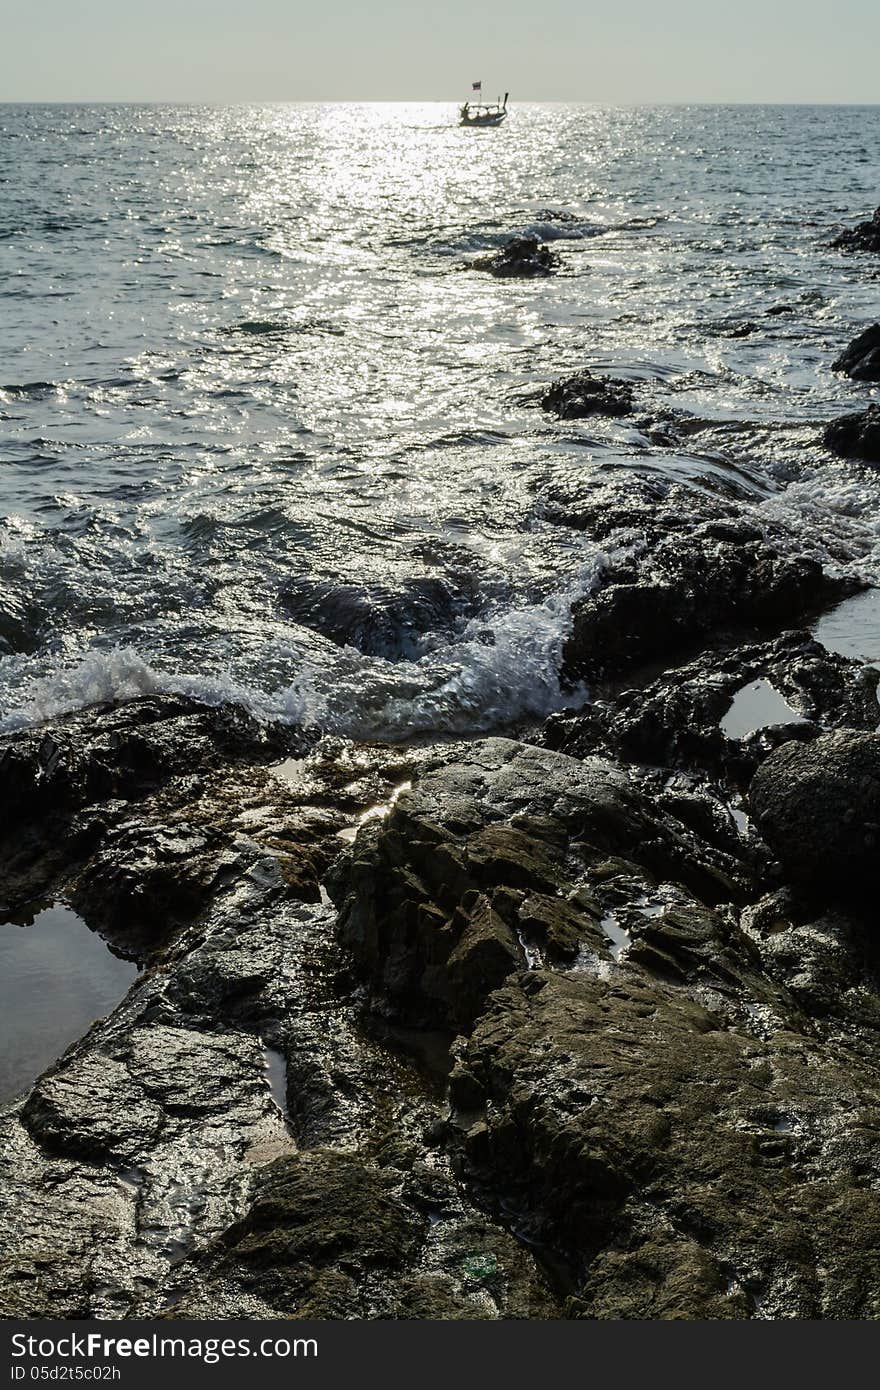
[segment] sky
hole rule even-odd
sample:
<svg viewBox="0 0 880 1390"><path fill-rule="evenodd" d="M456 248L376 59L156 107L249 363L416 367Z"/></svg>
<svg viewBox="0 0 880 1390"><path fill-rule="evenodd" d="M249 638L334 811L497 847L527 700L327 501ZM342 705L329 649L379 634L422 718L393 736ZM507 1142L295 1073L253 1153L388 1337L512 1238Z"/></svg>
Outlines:
<svg viewBox="0 0 880 1390"><path fill-rule="evenodd" d="M457 100L468 94L471 81L480 78L488 96L509 88L513 99L624 103L720 101L880 103L880 0L589 0L252 0L45 0L29 4L0 0L0 101L150 100L165 101Z"/></svg>

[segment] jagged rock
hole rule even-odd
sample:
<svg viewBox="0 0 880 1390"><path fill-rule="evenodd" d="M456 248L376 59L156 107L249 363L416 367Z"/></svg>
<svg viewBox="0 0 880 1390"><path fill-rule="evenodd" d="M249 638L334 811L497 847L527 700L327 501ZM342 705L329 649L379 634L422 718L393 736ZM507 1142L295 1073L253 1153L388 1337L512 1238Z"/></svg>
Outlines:
<svg viewBox="0 0 880 1390"><path fill-rule="evenodd" d="M880 324L870 327L856 337L832 365L832 370L844 373L855 381L864 381L869 382L880 381Z"/></svg>
<svg viewBox="0 0 880 1390"><path fill-rule="evenodd" d="M852 413L838 418L827 425L824 432L824 443L829 450L843 457L857 459L872 463L880 463L880 405L871 405L865 411Z"/></svg>
<svg viewBox="0 0 880 1390"><path fill-rule="evenodd" d="M574 605L572 629L564 650L565 671L571 679L596 680L662 656L668 660L675 652L699 641L717 640L727 629L767 630L815 611L853 588L850 584L829 578L813 558L779 550L751 521L732 518L697 520L692 509L686 528L680 532L674 522L666 532L661 528L666 516L665 506L651 521L648 543L634 558L608 567L598 590Z"/></svg>
<svg viewBox="0 0 880 1390"><path fill-rule="evenodd" d="M239 706L208 707L186 697L167 695L87 708L57 721L50 727L35 727L5 736L0 744L0 828L37 815L85 805L111 797L142 797L167 778L214 765L219 756L229 762L276 760L305 749L309 741L295 728L261 724Z"/></svg>
<svg viewBox="0 0 880 1390"><path fill-rule="evenodd" d="M560 263L560 257L546 246L541 244L536 237L526 235L510 239L498 251L471 261L469 268L485 271L501 278L514 277L526 278L547 276L555 272Z"/></svg>
<svg viewBox="0 0 880 1390"><path fill-rule="evenodd" d="M636 876L664 876L713 901L738 895L736 861L704 846L678 819L657 810L617 768L595 757L580 761L501 738L473 745L464 759L424 778L413 790L402 795L385 821L360 831L351 865L342 865L331 887L340 904L340 933L371 983L380 1006L408 1024L470 1027L489 992L525 962L525 947L552 960L570 960L581 945L607 955L609 942L597 923L604 913L590 887L592 876L607 877L609 855L634 860Z"/></svg>
<svg viewBox="0 0 880 1390"><path fill-rule="evenodd" d="M790 743L776 750L760 767L750 788L749 801L756 824L792 878L833 899L874 892L880 877L880 734L842 729L824 735L808 744Z"/></svg>
<svg viewBox="0 0 880 1390"><path fill-rule="evenodd" d="M817 1042L785 1031L766 1041L731 1030L718 1015L630 967L624 977L556 976L540 971L516 976L495 994L462 1052L472 1102L480 1097L484 1119L466 1115L461 1132L462 1164L473 1182L505 1206L537 1242L547 1241L566 1259L571 1314L589 1317L672 1318L826 1317L871 1319L880 1313L880 1289L873 1270L873 1248L880 1233L880 1210L861 1174L875 1169L880 1120L873 1069L826 1056Z"/></svg>
<svg viewBox="0 0 880 1390"><path fill-rule="evenodd" d="M831 246L853 251L859 251L880 252L880 208L878 208L870 219L858 224L854 227L845 229L832 241Z"/></svg>
<svg viewBox="0 0 880 1390"><path fill-rule="evenodd" d="M683 666L673 668L644 687L626 690L612 699L593 702L581 711L552 716L543 727L542 743L573 756L603 755L622 758L628 762L714 772L744 790L772 746L765 731L732 741L720 725L737 692L758 679L766 679L802 716L803 723L788 725L772 734L789 738L815 737L822 729L844 726L873 730L878 722L877 692L880 672L828 651L805 632L790 632L771 642L708 653Z"/></svg>
<svg viewBox="0 0 880 1390"><path fill-rule="evenodd" d="M616 417L629 415L633 408L633 389L629 383L606 376L594 376L587 369L574 376L554 382L541 398L540 403L543 409L564 419L584 418L593 415L604 415Z"/></svg>

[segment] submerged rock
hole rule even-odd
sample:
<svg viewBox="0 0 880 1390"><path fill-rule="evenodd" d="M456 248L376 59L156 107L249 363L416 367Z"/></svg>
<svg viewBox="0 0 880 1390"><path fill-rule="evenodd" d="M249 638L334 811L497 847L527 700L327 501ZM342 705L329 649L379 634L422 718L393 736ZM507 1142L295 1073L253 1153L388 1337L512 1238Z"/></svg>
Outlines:
<svg viewBox="0 0 880 1390"><path fill-rule="evenodd" d="M832 364L832 370L844 373L855 381L864 381L869 382L880 381L880 324L871 326L854 339L846 349Z"/></svg>
<svg viewBox="0 0 880 1390"><path fill-rule="evenodd" d="M853 251L880 252L880 208L878 208L870 219L858 224L854 227L845 229L832 241L831 246Z"/></svg>
<svg viewBox="0 0 880 1390"><path fill-rule="evenodd" d="M341 646L349 645L366 654L392 660L412 659L420 655L432 634L448 634L476 611L476 582L458 582L440 576L424 575L403 580L398 585L349 583L303 577L287 585L280 595L280 602L286 613L298 623L315 630Z"/></svg>
<svg viewBox="0 0 880 1390"><path fill-rule="evenodd" d="M633 408L633 390L629 383L606 376L595 377L587 369L572 377L554 382L541 398L540 404L544 410L557 415L564 419L584 418L596 414L618 417L630 414Z"/></svg>
<svg viewBox="0 0 880 1390"><path fill-rule="evenodd" d="M749 793L750 807L759 830L779 857L789 877L833 899L876 892L880 873L880 734L842 729L826 734L807 744L789 743L772 753L757 772Z"/></svg>
<svg viewBox="0 0 880 1390"><path fill-rule="evenodd" d="M880 405L870 405L867 410L846 415L831 422L824 431L824 441L827 448L842 457L858 459L873 463L880 463Z"/></svg>
<svg viewBox="0 0 880 1390"><path fill-rule="evenodd" d="M535 237L527 235L511 239L496 252L475 259L469 263L469 268L487 272L499 277L543 277L554 273L560 264L559 256Z"/></svg>

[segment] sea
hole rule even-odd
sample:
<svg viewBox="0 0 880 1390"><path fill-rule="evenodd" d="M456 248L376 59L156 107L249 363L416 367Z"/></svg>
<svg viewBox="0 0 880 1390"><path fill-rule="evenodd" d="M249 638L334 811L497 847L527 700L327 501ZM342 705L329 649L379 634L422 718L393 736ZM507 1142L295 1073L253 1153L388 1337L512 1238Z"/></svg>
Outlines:
<svg viewBox="0 0 880 1390"><path fill-rule="evenodd" d="M455 103L260 105L5 105L0 119L0 730L16 729L107 699L171 690L364 739L491 731L590 697L559 678L572 607L619 557L638 551L640 536L626 529L597 541L556 521L547 500L617 474L620 484L654 473L724 495L830 567L880 585L880 474L830 457L818 443L823 422L880 396L829 369L854 334L880 319L880 261L830 248L836 230L870 215L880 198L880 107L608 106L515 103L499 130L459 129ZM585 367L634 382L639 406L633 419L558 421L537 405L547 383ZM559 274L538 280L494 279L469 263L521 233L537 235L560 255ZM709 424L682 446L656 445L643 421L685 411Z"/></svg>

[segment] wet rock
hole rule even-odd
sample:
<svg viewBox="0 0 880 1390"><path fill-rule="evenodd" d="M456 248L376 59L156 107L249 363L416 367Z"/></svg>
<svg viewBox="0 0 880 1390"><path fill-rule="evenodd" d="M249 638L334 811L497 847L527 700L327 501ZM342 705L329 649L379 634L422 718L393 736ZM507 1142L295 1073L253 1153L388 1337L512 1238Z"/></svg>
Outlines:
<svg viewBox="0 0 880 1390"><path fill-rule="evenodd" d="M853 340L847 348L832 364L832 370L844 373L855 381L870 382L880 381L880 324L871 326Z"/></svg>
<svg viewBox="0 0 880 1390"><path fill-rule="evenodd" d="M406 578L398 586L337 583L333 580L318 580L304 576L289 584L280 594L280 602L286 613L297 622L319 632L340 646L351 646L366 654L392 660L413 659L423 652L432 635L449 634L476 610L476 584L429 575Z"/></svg>
<svg viewBox="0 0 880 1390"><path fill-rule="evenodd" d="M192 919L208 901L226 839L219 829L180 825L164 826L145 818L132 817L109 829L96 852L77 879L70 896L74 906L84 917L100 922L106 934L118 940L124 936L130 953L136 953L138 944L152 950L169 936L174 929Z"/></svg>
<svg viewBox="0 0 880 1390"><path fill-rule="evenodd" d="M707 653L682 666L674 667L647 684L590 704L582 711L552 716L545 724L540 741L572 756L600 755L621 758L628 762L713 774L744 790L772 746L769 731L756 724L756 732L733 740L721 726L735 694L758 679L767 681L790 702L803 721L776 731L784 739L816 737L822 729L843 726L873 730L878 722L877 691L880 673L826 650L806 632L790 632L771 642L741 646Z"/></svg>
<svg viewBox="0 0 880 1390"><path fill-rule="evenodd" d="M710 901L738 896L737 863L701 843L683 823L657 809L619 769L595 757L580 761L504 739L491 739L471 746L463 760L428 776L401 797L386 820L359 832L351 864L341 863L330 887L340 905L340 934L371 984L378 1006L408 1024L469 1028L489 992L526 961L526 953L559 962L572 959L582 945L607 956L610 945L598 922L603 912L591 885L616 873L608 858L623 855L634 862L634 874L650 881L655 874L681 882Z"/></svg>
<svg viewBox="0 0 880 1390"><path fill-rule="evenodd" d="M851 902L822 910L812 897L786 887L765 895L743 913L742 924L757 951L764 977L786 993L802 1013L800 1028L822 1038L829 1044L874 1065L880 1033L880 996L873 984L879 964L871 910L853 913Z"/></svg>
<svg viewBox="0 0 880 1390"><path fill-rule="evenodd" d="M118 813L131 837L108 835L93 862L95 903L116 859L133 870L138 854L147 861L143 883L158 893L150 850L161 848L183 876L187 845L194 863L214 853L209 830L225 838L201 912L159 952L117 1009L70 1049L0 1121L0 1308L6 1317L289 1317L295 1304L302 1316L474 1317L553 1316L558 1309L530 1254L464 1196L444 1154L422 1137L441 1125L442 1093L415 1063L359 1028L353 1008L351 966L337 946L331 910L301 900L301 882L289 869L296 846L316 820L321 854L329 815L319 804L341 780L354 813L382 782L375 769L400 763L400 754L352 750L334 755L326 780L321 759L289 769L295 783L247 764L170 779ZM283 1066L284 1108L269 1082L268 1058ZM338 814L331 813L329 835L339 854ZM182 839L165 841L157 832L175 825ZM352 790L352 770L358 767L365 791ZM315 803L297 805L293 784Z"/></svg>
<svg viewBox="0 0 880 1390"><path fill-rule="evenodd" d="M412 1186L401 1195L399 1174L353 1155L326 1150L313 1150L279 1160L261 1172L248 1213L205 1252L191 1272L188 1291L174 1310L177 1317L242 1316L329 1319L360 1317L489 1318L503 1309L507 1316L549 1316L553 1310L547 1292L510 1237L484 1223L473 1221L437 1244L432 1238L427 1213L418 1209ZM436 1175L433 1182L433 1212L450 1202L449 1185Z"/></svg>
<svg viewBox="0 0 880 1390"><path fill-rule="evenodd" d="M140 1301L151 1313L161 1304L163 1283L183 1253L218 1234L239 1214L259 1155L281 1152L290 1144L262 1076L259 1045L253 1037L230 1029L211 1037L178 1016L173 1024L150 1024L146 1013L155 984L134 991L110 1022L100 1024L41 1080L25 1103L2 1116L3 1139L0 1178L3 1194L0 1306L5 1317L123 1317Z"/></svg>
<svg viewBox="0 0 880 1390"><path fill-rule="evenodd" d="M880 252L880 208L878 208L871 218L841 232L832 242L832 246L851 251L857 251Z"/></svg>
<svg viewBox="0 0 880 1390"><path fill-rule="evenodd" d="M874 892L878 879L880 832L880 738L879 734L841 729L824 735L808 744L790 743L776 750L760 767L750 788L749 801L756 824L792 879L834 899Z"/></svg>
<svg viewBox="0 0 880 1390"><path fill-rule="evenodd" d="M516 976L494 995L463 1051L463 1062L482 1095L484 1120L461 1131L462 1162L472 1181L516 1211L532 1240L549 1242L567 1262L572 1313L587 1317L677 1318L871 1317L880 1309L880 1291L871 1271L871 1247L880 1229L878 1206L858 1173L874 1169L880 1120L872 1068L826 1058L816 1043L788 1032L766 1041L729 1029L719 1017L672 988L630 970L609 980L541 972Z"/></svg>
<svg viewBox="0 0 880 1390"><path fill-rule="evenodd" d="M543 409L564 419L584 418L593 415L602 415L618 417L630 414L633 408L633 391L630 383L605 376L594 376L587 369L571 377L554 382L541 398L540 403Z"/></svg>
<svg viewBox="0 0 880 1390"><path fill-rule="evenodd" d="M82 806L111 797L136 797L144 795L170 777L213 765L219 757L228 762L271 761L305 749L308 741L297 728L261 724L239 706L208 707L182 696L150 697L78 711L46 727L35 727L5 736L0 743L0 828L49 811Z"/></svg>
<svg viewBox="0 0 880 1390"><path fill-rule="evenodd" d="M722 336L732 339L743 339L751 336L760 331L760 327L756 322L747 320L731 324L720 330Z"/></svg>
<svg viewBox="0 0 880 1390"><path fill-rule="evenodd" d="M632 558L607 568L602 588L574 605L572 630L564 649L564 669L569 678L592 680L614 675L659 657L668 659L687 646L718 639L725 631L773 629L820 608L851 587L827 576L813 558L780 550L750 521L733 516L697 521L692 511L682 532L674 521L666 533L657 530L658 517L651 519L648 544Z"/></svg>
<svg viewBox="0 0 880 1390"><path fill-rule="evenodd" d="M35 651L39 644L39 629L46 616L30 601L22 597L6 582L0 580L0 656Z"/></svg>
<svg viewBox="0 0 880 1390"><path fill-rule="evenodd" d="M824 443L829 450L843 457L858 459L873 463L880 463L880 405L870 405L867 410L846 415L829 423L824 432Z"/></svg>
<svg viewBox="0 0 880 1390"><path fill-rule="evenodd" d="M527 235L510 239L498 251L471 261L469 268L487 272L501 278L516 277L530 278L547 276L554 273L560 264L560 257L532 236Z"/></svg>
<svg viewBox="0 0 880 1390"><path fill-rule="evenodd" d="M262 725L238 707L215 709L170 695L96 707L0 739L0 848L5 864L3 904L8 911L22 911L38 899L64 897L125 954L143 960L206 905L227 848L242 831L262 833L287 847L290 879L301 884L303 897L318 900L318 866L329 854L313 847L322 839L331 841L345 819L318 810L281 821L291 808L282 784L265 771L265 764L305 751L314 740L295 728Z"/></svg>

